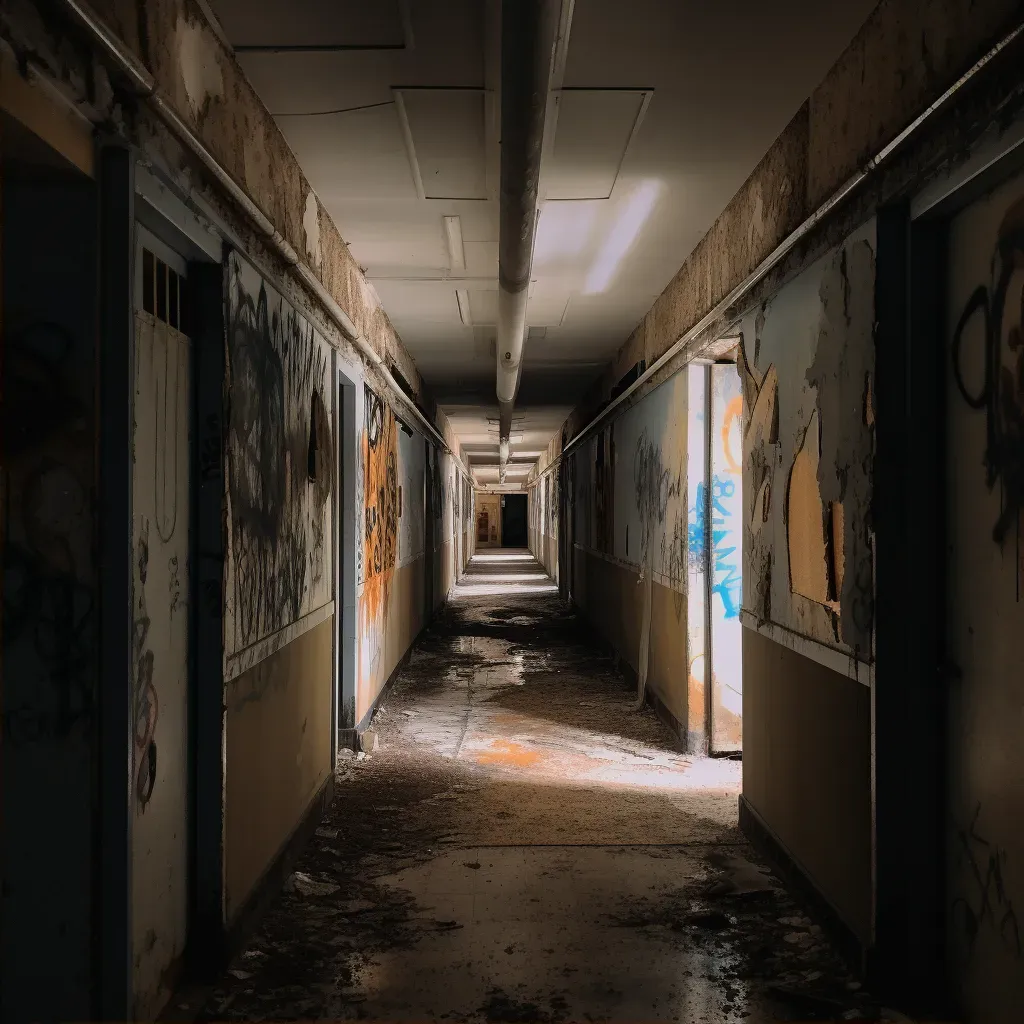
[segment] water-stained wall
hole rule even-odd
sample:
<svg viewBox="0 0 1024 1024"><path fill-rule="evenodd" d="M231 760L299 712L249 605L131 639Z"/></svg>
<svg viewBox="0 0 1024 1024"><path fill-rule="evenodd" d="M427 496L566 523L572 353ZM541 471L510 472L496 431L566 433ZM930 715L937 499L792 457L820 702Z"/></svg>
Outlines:
<svg viewBox="0 0 1024 1024"><path fill-rule="evenodd" d="M330 754L333 629L332 498L335 470L333 420L332 350L312 325L237 252L227 262L227 434L225 444L228 536L225 572L224 667L226 716L225 899L228 918L237 913L265 869L291 835L330 772ZM265 800L259 798L271 777L274 783Z"/></svg>
<svg viewBox="0 0 1024 1024"><path fill-rule="evenodd" d="M742 322L742 375L746 409L743 454L744 528L743 618L744 708L744 799L861 941L869 942L871 923L871 862L870 691L873 642L873 540L870 511L872 497L875 239L873 220L800 274Z"/></svg>
<svg viewBox="0 0 1024 1024"><path fill-rule="evenodd" d="M1018 176L967 208L952 221L949 236L946 359L947 446L947 659L950 667L949 736L948 890L949 952L953 977L968 1020L1010 1020L1018 1016L1024 999L1024 769L1020 755L1021 709L1024 704L1024 600L1024 356L1021 349L1024 301L1024 180Z"/></svg>

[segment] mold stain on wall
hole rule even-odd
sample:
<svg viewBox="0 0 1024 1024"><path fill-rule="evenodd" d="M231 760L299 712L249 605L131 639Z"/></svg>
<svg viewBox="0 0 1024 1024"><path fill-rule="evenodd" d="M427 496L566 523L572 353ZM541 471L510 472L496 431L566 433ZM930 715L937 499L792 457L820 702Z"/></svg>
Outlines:
<svg viewBox="0 0 1024 1024"><path fill-rule="evenodd" d="M232 654L275 633L330 600L330 497L333 487L334 458L329 409L329 350L310 325L235 252L229 260L228 361L229 370L228 483L230 510L230 549L228 611L233 628L227 635Z"/></svg>

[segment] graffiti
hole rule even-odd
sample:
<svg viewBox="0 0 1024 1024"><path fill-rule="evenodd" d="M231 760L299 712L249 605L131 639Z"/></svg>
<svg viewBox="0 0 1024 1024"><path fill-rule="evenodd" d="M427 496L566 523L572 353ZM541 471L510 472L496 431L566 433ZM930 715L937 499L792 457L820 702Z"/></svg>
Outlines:
<svg viewBox="0 0 1024 1024"><path fill-rule="evenodd" d="M172 556L168 561L169 586L170 604L170 611L172 615L178 610L181 605L181 586L179 574L179 561L177 556Z"/></svg>
<svg viewBox="0 0 1024 1024"><path fill-rule="evenodd" d="M736 482L716 476L712 477L711 516L712 596L717 595L722 600L726 620L738 617L742 596L742 577L739 562L739 547L731 540L733 528L729 522L731 515L726 503L735 493ZM696 488L695 504L691 511L688 529L690 564L703 564L707 545L706 528L708 514L706 485L702 480Z"/></svg>
<svg viewBox="0 0 1024 1024"><path fill-rule="evenodd" d="M155 734L158 715L158 699L153 679L154 669L154 654L147 644L151 622L147 613L145 591L148 574L149 554L149 521L142 518L136 557L137 579L135 589L135 615L133 623L133 758L135 795L143 811L152 796L155 785L157 752Z"/></svg>
<svg viewBox="0 0 1024 1024"><path fill-rule="evenodd" d="M36 320L16 325L9 309L4 368L3 423L6 518L4 544L3 626L5 650L3 737L16 745L69 736L88 727L94 708L97 609L93 556L94 507L91 480L94 464L90 378L75 374L76 340L61 324Z"/></svg>
<svg viewBox="0 0 1024 1024"><path fill-rule="evenodd" d="M1024 309L1024 199L1009 208L999 228L989 284L979 285L970 296L953 332L952 347L953 374L959 392L969 407L986 413L986 449L984 455L987 487L991 490L998 480L1000 484L1000 513L993 527L993 540L1002 545L1011 526L1017 524L1024 499L1024 336L1022 324ZM978 313L982 317L984 378L977 392L972 393L964 379L961 362L963 337L967 325Z"/></svg>
<svg viewBox="0 0 1024 1024"><path fill-rule="evenodd" d="M360 642L363 646L364 670L373 672L379 658L394 569L397 561L398 497L397 424L391 407L368 386L364 385L363 489L364 503L364 527L363 548L364 584L360 607L361 621Z"/></svg>
<svg viewBox="0 0 1024 1024"><path fill-rule="evenodd" d="M634 499L640 522L640 563L647 566L650 555L650 543L654 527L664 521L670 489L669 474L662 464L660 448L652 443L645 428L637 441L634 457Z"/></svg>
<svg viewBox="0 0 1024 1024"><path fill-rule="evenodd" d="M228 484L231 513L231 558L235 651L249 645L291 624L327 598L328 498L333 486L333 443L329 417L321 395L328 394L328 351L309 324L234 253L232 257L228 342L230 393L228 440Z"/></svg>
<svg viewBox="0 0 1024 1024"><path fill-rule="evenodd" d="M1006 862L1006 852L983 838L976 829L981 807L979 803L968 829L958 831L959 867L966 870L971 894L954 899L951 910L954 929L966 939L966 958L972 957L978 936L986 924L993 930L1003 948L1017 958L1022 952L1020 931L1014 907L1006 892L1004 873Z"/></svg>
<svg viewBox="0 0 1024 1024"><path fill-rule="evenodd" d="M394 568L396 559L397 516L397 439L396 422L390 407L368 387L364 386L366 413L366 446L364 454L365 552L368 578Z"/></svg>
<svg viewBox="0 0 1024 1024"><path fill-rule="evenodd" d="M175 531L178 514L178 496L180 488L177 476L179 461L179 439L182 433L178 417L182 407L178 399L179 381L187 375L187 369L183 370L180 363L188 354L171 338L164 337L164 373L156 375L153 399L155 412L155 437L152 462L155 521L157 533L162 541L169 542Z"/></svg>
<svg viewBox="0 0 1024 1024"><path fill-rule="evenodd" d="M721 430L721 439L726 471L739 476L742 472L741 461L736 456L732 449L731 438L734 426L737 420L742 424L743 402L742 394L731 397L725 410Z"/></svg>

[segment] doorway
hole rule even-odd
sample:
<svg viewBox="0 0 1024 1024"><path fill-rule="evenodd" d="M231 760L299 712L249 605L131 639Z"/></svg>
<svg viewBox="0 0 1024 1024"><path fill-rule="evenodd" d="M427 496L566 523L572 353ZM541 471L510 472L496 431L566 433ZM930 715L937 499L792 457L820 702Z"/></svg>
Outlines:
<svg viewBox="0 0 1024 1024"><path fill-rule="evenodd" d="M688 601L689 691L692 696L703 694L703 723L701 744L712 754L737 754L742 748L742 638L739 614L742 601L742 388L735 362L695 365L689 366L687 436L688 547L687 584Z"/></svg>
<svg viewBox="0 0 1024 1024"><path fill-rule="evenodd" d="M527 548L527 496L523 494L508 494L502 496L502 506L501 515L502 529L501 533L503 546L511 548Z"/></svg>

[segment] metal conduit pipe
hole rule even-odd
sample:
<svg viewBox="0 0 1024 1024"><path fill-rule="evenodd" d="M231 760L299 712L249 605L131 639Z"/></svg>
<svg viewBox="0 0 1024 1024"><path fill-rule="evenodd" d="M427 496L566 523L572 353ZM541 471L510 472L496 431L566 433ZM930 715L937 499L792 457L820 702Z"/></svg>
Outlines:
<svg viewBox="0 0 1024 1024"><path fill-rule="evenodd" d="M501 134L499 236L499 283L497 329L497 367L496 388L499 410L499 481L504 482L513 407L519 386L537 219L538 191L545 120L561 4L559 0L507 0L502 5L501 60Z"/></svg>
<svg viewBox="0 0 1024 1024"><path fill-rule="evenodd" d="M721 318L790 253L792 249L863 183L878 171L879 167L923 127L967 85L1008 47L1019 39L1024 38L1024 23L1020 23L999 40L922 112L853 174L828 198L800 224L742 281L717 303L692 327L682 335L626 389L606 405L565 444L559 459L575 448L609 417L616 408L624 403L672 360L682 353ZM687 353L688 359L697 353Z"/></svg>
<svg viewBox="0 0 1024 1024"><path fill-rule="evenodd" d="M382 359L357 329L352 321L311 270L302 262L294 249L187 125L157 88L155 80L149 72L87 5L79 0L62 0L64 7L129 79L140 97L148 101L154 111L174 134L200 161L286 263L293 268L306 287L314 293L340 331L381 374L393 394L443 450L452 455L464 475L469 476L440 433L399 386Z"/></svg>

